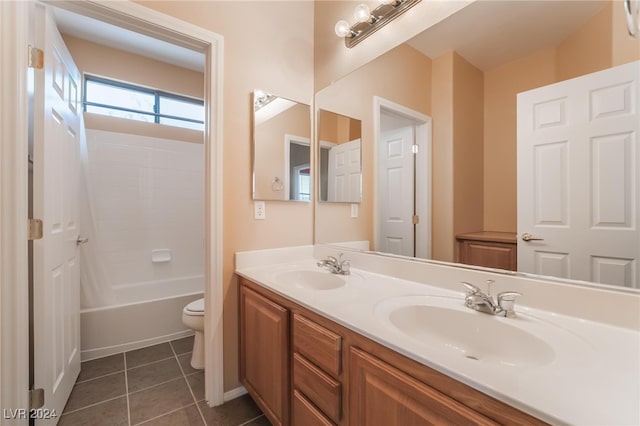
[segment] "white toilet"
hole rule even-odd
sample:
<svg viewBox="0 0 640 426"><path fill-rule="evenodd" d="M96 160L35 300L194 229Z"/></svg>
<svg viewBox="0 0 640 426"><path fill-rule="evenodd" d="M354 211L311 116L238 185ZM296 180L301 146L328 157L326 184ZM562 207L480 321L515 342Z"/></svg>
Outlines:
<svg viewBox="0 0 640 426"><path fill-rule="evenodd" d="M183 308L182 323L195 331L195 335L191 361L191 366L195 369L204 369L204 347L203 343L204 339L204 298L193 301Z"/></svg>

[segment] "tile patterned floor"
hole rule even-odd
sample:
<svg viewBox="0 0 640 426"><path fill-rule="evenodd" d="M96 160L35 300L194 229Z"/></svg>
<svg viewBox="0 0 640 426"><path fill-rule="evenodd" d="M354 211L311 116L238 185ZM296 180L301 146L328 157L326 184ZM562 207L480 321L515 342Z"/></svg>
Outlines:
<svg viewBox="0 0 640 426"><path fill-rule="evenodd" d="M269 422L249 396L245 395L214 408L209 408L204 399L204 372L191 368L190 363L193 336L182 339L82 363L82 369L59 422L61 426L76 425L114 425L131 426L141 424L147 425L188 426L270 426Z"/></svg>

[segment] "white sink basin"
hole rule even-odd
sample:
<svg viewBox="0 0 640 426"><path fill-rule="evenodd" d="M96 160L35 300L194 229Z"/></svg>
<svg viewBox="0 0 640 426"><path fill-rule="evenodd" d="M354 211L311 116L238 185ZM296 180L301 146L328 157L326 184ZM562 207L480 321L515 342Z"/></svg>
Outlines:
<svg viewBox="0 0 640 426"><path fill-rule="evenodd" d="M275 279L279 284L287 286L293 286L299 288L317 290L328 290L340 288L346 285L346 280L340 276L327 271L317 270L293 270L280 273L275 276Z"/></svg>
<svg viewBox="0 0 640 426"><path fill-rule="evenodd" d="M555 358L555 352L552 346L527 330L526 323L536 320L517 318L504 318L474 311L463 306L463 301L454 298L431 296L407 296L384 300L376 308L376 316L398 331L421 345L475 361L510 366L529 366L550 364Z"/></svg>

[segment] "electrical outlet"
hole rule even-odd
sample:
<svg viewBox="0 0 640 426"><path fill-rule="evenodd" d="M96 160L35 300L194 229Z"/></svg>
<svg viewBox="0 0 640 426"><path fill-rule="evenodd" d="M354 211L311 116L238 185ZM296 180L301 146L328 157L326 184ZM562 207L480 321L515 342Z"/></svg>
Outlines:
<svg viewBox="0 0 640 426"><path fill-rule="evenodd" d="M263 201L255 201L254 204L254 218L258 220L264 220L266 217L266 211L265 202Z"/></svg>
<svg viewBox="0 0 640 426"><path fill-rule="evenodd" d="M358 204L351 204L351 218L357 218L358 216Z"/></svg>

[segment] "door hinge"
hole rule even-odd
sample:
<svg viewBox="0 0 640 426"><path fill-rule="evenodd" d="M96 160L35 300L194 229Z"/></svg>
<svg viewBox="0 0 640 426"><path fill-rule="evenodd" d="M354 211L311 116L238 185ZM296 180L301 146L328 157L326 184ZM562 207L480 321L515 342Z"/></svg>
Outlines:
<svg viewBox="0 0 640 426"><path fill-rule="evenodd" d="M45 402L45 396L44 389L40 388L35 389L29 389L29 409L32 410L40 408L44 406Z"/></svg>
<svg viewBox="0 0 640 426"><path fill-rule="evenodd" d="M420 215L413 215L412 220L413 224L415 225L419 224L420 219L419 216Z"/></svg>
<svg viewBox="0 0 640 426"><path fill-rule="evenodd" d="M419 151L419 145L415 144L413 144L412 147L412 152L413 154L417 154Z"/></svg>
<svg viewBox="0 0 640 426"><path fill-rule="evenodd" d="M44 65L44 51L33 46L29 45L28 50L29 55L28 58L28 67L36 69L43 69Z"/></svg>
<svg viewBox="0 0 640 426"><path fill-rule="evenodd" d="M38 240L43 238L43 224L42 220L38 219L34 219L30 218L28 221L28 240Z"/></svg>

